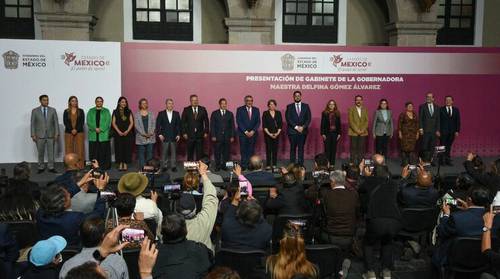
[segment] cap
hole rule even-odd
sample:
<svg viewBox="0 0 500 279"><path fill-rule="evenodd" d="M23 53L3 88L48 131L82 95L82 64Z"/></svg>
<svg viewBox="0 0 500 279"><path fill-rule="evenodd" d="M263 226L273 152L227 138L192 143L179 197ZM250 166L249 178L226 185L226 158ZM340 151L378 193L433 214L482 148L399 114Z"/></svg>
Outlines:
<svg viewBox="0 0 500 279"><path fill-rule="evenodd" d="M51 263L56 256L58 254L66 247L67 243L63 237L59 236L53 236L47 239L39 241L32 247L29 258L30 262L36 266L43 266Z"/></svg>
<svg viewBox="0 0 500 279"><path fill-rule="evenodd" d="M176 211L182 215L187 219L191 219L192 218L196 215L196 203L192 194L182 193L180 197L178 203L177 201Z"/></svg>

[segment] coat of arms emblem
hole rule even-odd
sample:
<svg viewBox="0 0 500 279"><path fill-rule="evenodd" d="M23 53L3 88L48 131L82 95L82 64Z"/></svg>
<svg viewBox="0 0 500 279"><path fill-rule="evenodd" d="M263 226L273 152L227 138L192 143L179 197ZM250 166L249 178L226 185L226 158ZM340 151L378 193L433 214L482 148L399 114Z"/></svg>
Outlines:
<svg viewBox="0 0 500 279"><path fill-rule="evenodd" d="M290 71L294 69L294 65L295 57L289 53L287 53L281 57L282 67L283 70L286 71Z"/></svg>
<svg viewBox="0 0 500 279"><path fill-rule="evenodd" d="M18 68L19 54L11 50L5 52L2 56L4 60L4 65L6 69L10 69L11 70L16 69Z"/></svg>

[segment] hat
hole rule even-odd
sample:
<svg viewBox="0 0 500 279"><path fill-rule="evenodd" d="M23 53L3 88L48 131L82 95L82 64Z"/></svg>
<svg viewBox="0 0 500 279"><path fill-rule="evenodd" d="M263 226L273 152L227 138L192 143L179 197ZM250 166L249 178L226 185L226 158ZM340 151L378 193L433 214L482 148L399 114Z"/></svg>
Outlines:
<svg viewBox="0 0 500 279"><path fill-rule="evenodd" d="M192 219L196 214L196 203L192 194L182 193L177 203L176 207L176 211L182 215L187 219Z"/></svg>
<svg viewBox="0 0 500 279"><path fill-rule="evenodd" d="M118 183L118 191L121 193L129 193L135 196L137 196L141 194L144 190L148 184L148 179L146 176L136 172L132 172L126 174L122 176Z"/></svg>
<svg viewBox="0 0 500 279"><path fill-rule="evenodd" d="M36 266L43 266L47 265L52 262L55 257L66 247L67 243L63 237L59 236L53 236L45 240L38 241L31 249L29 258L30 262Z"/></svg>

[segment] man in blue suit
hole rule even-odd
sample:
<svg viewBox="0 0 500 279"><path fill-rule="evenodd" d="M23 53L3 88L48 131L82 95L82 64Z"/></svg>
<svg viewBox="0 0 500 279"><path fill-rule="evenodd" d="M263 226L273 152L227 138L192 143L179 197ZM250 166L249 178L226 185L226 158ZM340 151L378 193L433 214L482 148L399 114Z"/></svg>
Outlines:
<svg viewBox="0 0 500 279"><path fill-rule="evenodd" d="M301 92L296 90L293 94L294 99L294 103L290 104L287 106L285 115L287 124L287 128L290 144L290 163L296 163L296 153L298 148L298 163L303 166L304 160L304 147L306 139L309 126L311 122L311 112L308 104L302 103L301 100Z"/></svg>
<svg viewBox="0 0 500 279"><path fill-rule="evenodd" d="M219 109L212 112L210 119L210 133L212 142L215 144L214 155L215 162L216 166L215 171L225 168L225 164L230 158L230 146L233 141L234 143L234 129L235 131L233 113L227 110L227 101L224 97L219 100Z"/></svg>
<svg viewBox="0 0 500 279"><path fill-rule="evenodd" d="M437 227L437 231L440 243L433 254L432 259L433 264L439 267L447 263L447 252L453 238L458 237L480 237L485 230L497 231L499 225L498 218L496 218L492 228L484 228L483 215L487 212L485 208L490 202L490 195L489 191L485 186L475 185L469 188L466 201L457 200L457 206L462 210L458 210L450 214L450 205L445 203L442 208L443 214Z"/></svg>
<svg viewBox="0 0 500 279"><path fill-rule="evenodd" d="M257 131L260 125L260 113L259 109L253 106L253 97L249 95L244 97L245 105L240 107L237 109L236 118L238 128L240 144L241 161L241 165L243 169L247 169L249 162L249 158L254 154L256 141L258 132Z"/></svg>

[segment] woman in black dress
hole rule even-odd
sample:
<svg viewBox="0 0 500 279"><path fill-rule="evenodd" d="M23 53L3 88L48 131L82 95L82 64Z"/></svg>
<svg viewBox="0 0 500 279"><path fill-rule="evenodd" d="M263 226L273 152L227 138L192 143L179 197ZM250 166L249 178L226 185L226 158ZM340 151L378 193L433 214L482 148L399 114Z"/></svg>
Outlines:
<svg viewBox="0 0 500 279"><path fill-rule="evenodd" d="M275 100L272 99L268 101L268 110L264 111L262 117L262 123L264 131L264 135L266 150L266 169L276 168L277 162L277 156L279 136L282 130L282 119L281 112L276 109L277 104Z"/></svg>
<svg viewBox="0 0 500 279"><path fill-rule="evenodd" d="M335 163L337 150L337 143L341 136L341 127L340 114L337 106L335 100L329 100L326 107L322 113L320 129L322 138L324 142L325 154L329 161L331 169L335 167Z"/></svg>
<svg viewBox="0 0 500 279"><path fill-rule="evenodd" d="M133 133L134 121L132 113L128 106L128 100L124 97L120 97L118 101L117 108L113 111L112 120L112 125L114 130L115 160L118 165L119 163L119 171L126 171L128 168L127 164L131 163L132 149L134 142L134 137Z"/></svg>

